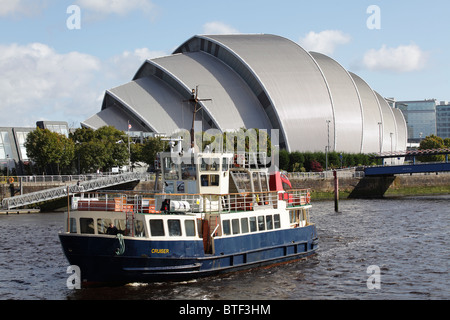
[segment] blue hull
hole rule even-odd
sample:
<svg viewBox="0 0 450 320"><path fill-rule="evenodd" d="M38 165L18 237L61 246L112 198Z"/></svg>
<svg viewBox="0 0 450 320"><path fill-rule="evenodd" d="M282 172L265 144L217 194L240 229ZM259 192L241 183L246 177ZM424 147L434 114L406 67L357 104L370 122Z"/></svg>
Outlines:
<svg viewBox="0 0 450 320"><path fill-rule="evenodd" d="M205 254L202 239L197 239L193 241L165 241L125 239L125 252L121 255L117 255L116 251L119 247L119 242L117 238L86 235L63 234L59 235L64 252L70 264L79 266L81 270L81 278L84 283L98 282L117 283L143 282L181 281L279 263L302 258L313 254L318 246L315 225L307 227L230 237L214 239L215 254Z"/></svg>

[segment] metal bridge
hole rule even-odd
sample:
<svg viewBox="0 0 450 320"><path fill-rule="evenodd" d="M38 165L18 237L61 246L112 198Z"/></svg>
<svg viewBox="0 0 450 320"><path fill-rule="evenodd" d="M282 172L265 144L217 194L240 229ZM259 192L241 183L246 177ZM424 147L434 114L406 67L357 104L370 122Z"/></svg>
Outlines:
<svg viewBox="0 0 450 320"><path fill-rule="evenodd" d="M82 192L87 192L122 184L140 180L148 180L150 175L147 173L124 173L122 174L112 175L104 177L83 182L79 182L65 186L54 188L44 190L13 197L4 199L2 202L2 206L4 210L9 210L22 207L28 205L65 197Z"/></svg>
<svg viewBox="0 0 450 320"><path fill-rule="evenodd" d="M396 158L404 158L408 157L412 160L412 164L371 167L365 168L364 171L366 176L390 176L398 174L428 173L450 172L450 163L448 157L450 151L449 147L444 149L417 150L413 150L404 152L390 152L371 155L375 158L381 159ZM416 164L416 157L425 156L433 156L436 155L445 155L445 162L422 163Z"/></svg>
<svg viewBox="0 0 450 320"><path fill-rule="evenodd" d="M450 172L450 163L427 163L425 164L419 164L405 165L391 166L369 167L364 169L365 176L381 176L402 174L425 173L429 173Z"/></svg>

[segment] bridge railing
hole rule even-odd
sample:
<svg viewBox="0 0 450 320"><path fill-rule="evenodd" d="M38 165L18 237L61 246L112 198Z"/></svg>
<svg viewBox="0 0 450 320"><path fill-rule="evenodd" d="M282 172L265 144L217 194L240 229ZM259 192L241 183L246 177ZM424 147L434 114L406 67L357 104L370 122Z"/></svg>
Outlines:
<svg viewBox="0 0 450 320"><path fill-rule="evenodd" d="M102 174L74 175L44 175L22 176L4 176L0 177L0 184L11 183L11 178L13 183L27 183L31 184L36 183L36 184L43 183L62 183L67 184L81 182L103 178L120 175L116 173L104 173ZM154 180L156 174L152 173L140 173L142 174L146 174L149 178Z"/></svg>
<svg viewBox="0 0 450 320"><path fill-rule="evenodd" d="M82 182L78 181L69 185L48 189L13 197L7 198L2 201L2 207L7 210L41 202L52 200L64 197L77 193L91 191L122 184L138 180L149 180L149 173L125 173L123 174L119 174L107 176L103 176L99 178Z"/></svg>

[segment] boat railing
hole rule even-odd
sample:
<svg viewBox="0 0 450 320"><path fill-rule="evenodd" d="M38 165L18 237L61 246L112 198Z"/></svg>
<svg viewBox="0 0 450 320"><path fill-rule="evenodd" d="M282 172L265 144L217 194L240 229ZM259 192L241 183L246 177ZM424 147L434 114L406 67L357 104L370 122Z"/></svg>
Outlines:
<svg viewBox="0 0 450 320"><path fill-rule="evenodd" d="M292 207L310 205L311 201L311 189L302 189L298 190L290 190L283 193L280 193L280 200L285 200L287 204L287 207Z"/></svg>
<svg viewBox="0 0 450 320"><path fill-rule="evenodd" d="M278 201L285 201L288 208L293 207L310 205L310 189L303 190L291 190L283 192L272 191L260 192L249 192L219 195L215 194L146 194L120 193L122 194L108 193L103 194L97 193L84 193L82 197L73 197L71 209L81 211L100 211L123 212L158 214L175 212L176 213L229 213L251 211L267 208L278 208Z"/></svg>

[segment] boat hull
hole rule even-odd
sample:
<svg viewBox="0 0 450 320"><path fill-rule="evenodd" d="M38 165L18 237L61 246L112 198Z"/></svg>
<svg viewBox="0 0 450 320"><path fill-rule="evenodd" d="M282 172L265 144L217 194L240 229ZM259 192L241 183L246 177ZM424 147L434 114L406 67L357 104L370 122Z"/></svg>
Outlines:
<svg viewBox="0 0 450 320"><path fill-rule="evenodd" d="M209 276L290 261L306 257L314 253L318 247L315 225L285 230L279 230L260 234L232 237L214 238L214 254L205 254L202 239L191 241L157 241L149 239L142 239L124 238L124 250L122 254L117 254L121 246L118 238L111 236L80 235L63 233L59 235L63 250L70 264L80 267L82 284L103 283L155 282L174 281L184 281Z"/></svg>

